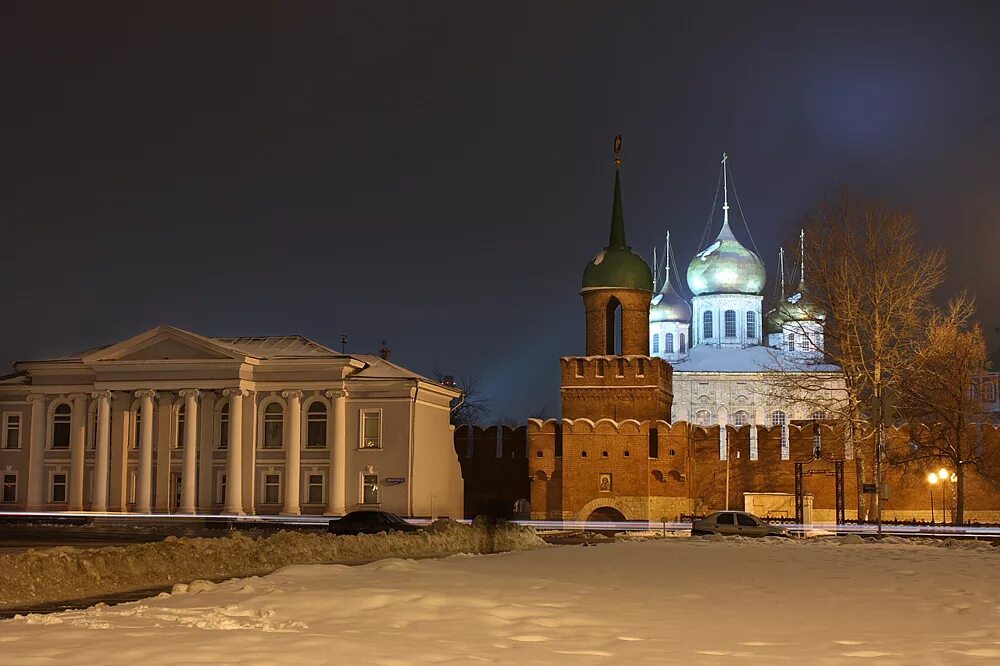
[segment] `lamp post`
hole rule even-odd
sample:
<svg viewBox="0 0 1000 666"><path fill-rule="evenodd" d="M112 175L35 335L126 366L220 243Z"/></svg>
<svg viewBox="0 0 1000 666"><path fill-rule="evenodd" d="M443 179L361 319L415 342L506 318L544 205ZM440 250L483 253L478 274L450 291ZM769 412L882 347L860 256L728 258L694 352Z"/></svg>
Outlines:
<svg viewBox="0 0 1000 666"><path fill-rule="evenodd" d="M951 474L947 469L942 467L936 474L941 482L942 492L942 505L941 509L942 517L942 524L947 524L947 505L946 498L945 481L950 478Z"/></svg>
<svg viewBox="0 0 1000 666"><path fill-rule="evenodd" d="M938 476L935 472L930 472L927 477L927 481L929 485L929 492L931 511L931 523L933 526L935 522L934 513L934 500L933 489L938 481Z"/></svg>

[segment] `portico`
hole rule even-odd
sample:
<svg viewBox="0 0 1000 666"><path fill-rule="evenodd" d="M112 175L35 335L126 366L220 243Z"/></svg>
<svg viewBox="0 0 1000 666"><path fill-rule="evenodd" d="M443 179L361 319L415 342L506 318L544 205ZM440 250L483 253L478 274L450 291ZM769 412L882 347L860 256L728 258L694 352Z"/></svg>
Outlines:
<svg viewBox="0 0 1000 666"><path fill-rule="evenodd" d="M370 504L406 515L416 515L433 501L440 514L462 515L460 470L452 445L449 405L458 392L374 356L340 354L300 336L273 338L209 338L164 325L120 343L69 358L17 363L20 374L0 384L0 399L19 406L30 425L26 450L0 450L0 466L24 466L21 506L27 509L133 513L320 514L335 516ZM398 486L383 486L381 478L404 478ZM365 483L375 491L364 495Z"/></svg>

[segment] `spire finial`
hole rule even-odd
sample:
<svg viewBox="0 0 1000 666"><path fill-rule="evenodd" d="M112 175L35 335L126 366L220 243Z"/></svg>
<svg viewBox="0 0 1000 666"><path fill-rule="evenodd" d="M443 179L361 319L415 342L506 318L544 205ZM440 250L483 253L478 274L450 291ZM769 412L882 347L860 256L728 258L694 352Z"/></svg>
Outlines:
<svg viewBox="0 0 1000 666"><path fill-rule="evenodd" d="M781 300L784 301L786 292L784 261L784 251L783 247L779 247L779 278L781 293Z"/></svg>
<svg viewBox="0 0 1000 666"><path fill-rule="evenodd" d="M615 174L614 195L612 213L612 221L609 242L607 249L624 249L628 247L626 243L622 207L620 179L620 168L621 160L620 156L621 148L621 136L620 134L615 137L614 145L615 151L615 161L616 169Z"/></svg>
<svg viewBox="0 0 1000 666"><path fill-rule="evenodd" d="M667 230L666 235L665 258L665 283L669 283L670 253L670 232L671 231Z"/></svg>
<svg viewBox="0 0 1000 666"><path fill-rule="evenodd" d="M728 155L724 152L722 156L722 162L724 186L724 203L723 207L724 213L724 224L728 226L728 212L729 208L728 201L728 186L726 169L727 171L727 165Z"/></svg>
<svg viewBox="0 0 1000 666"><path fill-rule="evenodd" d="M658 264L657 260L656 247L654 243L653 252L653 264L652 268L653 278L653 289L654 293L657 289L658 279Z"/></svg>
<svg viewBox="0 0 1000 666"><path fill-rule="evenodd" d="M804 286L805 282L804 261L804 229L800 229L800 286Z"/></svg>

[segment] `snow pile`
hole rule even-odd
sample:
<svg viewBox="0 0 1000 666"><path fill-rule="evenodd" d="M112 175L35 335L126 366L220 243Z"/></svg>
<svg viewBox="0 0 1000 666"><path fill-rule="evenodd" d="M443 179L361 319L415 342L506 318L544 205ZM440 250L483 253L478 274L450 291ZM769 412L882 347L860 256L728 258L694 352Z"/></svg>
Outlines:
<svg viewBox="0 0 1000 666"><path fill-rule="evenodd" d="M841 664L875 659L881 664L982 664L1000 661L1000 551L870 542L854 546L835 539L801 541L698 538L606 543L586 548L567 546L485 556L467 555L421 560L388 559L361 566L290 566L266 577L178 586L174 594L122 605L18 618L0 623L0 662L14 664L80 664L134 663L146 666L181 663L500 664L676 663L681 664Z"/></svg>
<svg viewBox="0 0 1000 666"><path fill-rule="evenodd" d="M441 519L420 532L349 536L282 531L268 537L252 538L239 533L223 538L168 538L162 542L96 549L54 548L0 556L0 608L23 607L47 602L84 598L133 590L153 588L196 579L216 579L267 573L292 564L366 561L390 557L419 557L447 555L457 553L491 553L539 547L546 545L530 528L504 523L493 525L479 520L471 526Z"/></svg>

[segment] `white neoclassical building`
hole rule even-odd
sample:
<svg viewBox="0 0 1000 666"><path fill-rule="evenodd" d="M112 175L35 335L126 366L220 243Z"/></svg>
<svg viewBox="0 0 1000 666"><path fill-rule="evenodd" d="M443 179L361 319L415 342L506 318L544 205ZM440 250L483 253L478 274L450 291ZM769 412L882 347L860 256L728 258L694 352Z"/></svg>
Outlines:
<svg viewBox="0 0 1000 666"><path fill-rule="evenodd" d="M0 475L3 481L0 510L45 510L83 512L274 514L322 514L335 516L360 508L379 508L408 516L462 516L463 485L450 422L450 403L460 393L376 356L339 353L301 336L213 338L162 325L123 342L65 357L15 363L16 373L0 379Z"/></svg>

